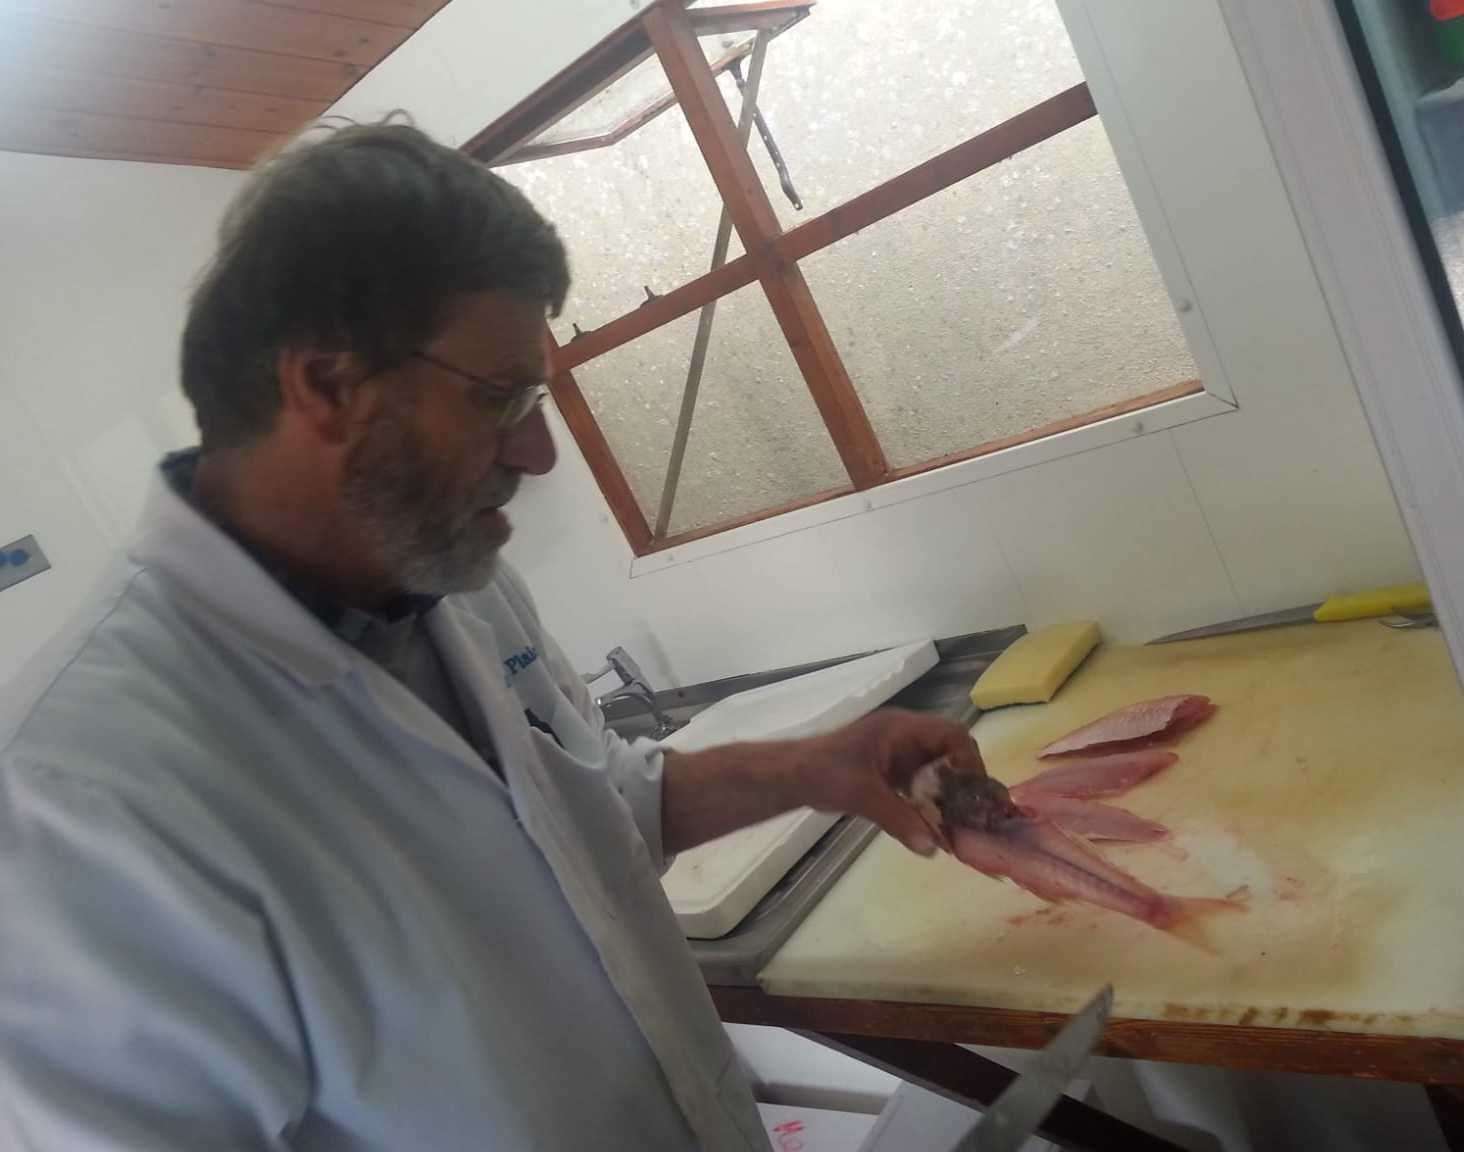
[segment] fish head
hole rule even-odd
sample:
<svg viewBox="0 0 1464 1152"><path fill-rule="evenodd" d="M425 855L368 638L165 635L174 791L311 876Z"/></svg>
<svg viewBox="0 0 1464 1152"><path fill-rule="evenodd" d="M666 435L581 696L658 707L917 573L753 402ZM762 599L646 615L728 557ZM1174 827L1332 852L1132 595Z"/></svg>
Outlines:
<svg viewBox="0 0 1464 1152"><path fill-rule="evenodd" d="M944 756L917 769L901 792L948 847L950 829L956 827L989 830L1021 814L1004 784L986 775L956 771Z"/></svg>

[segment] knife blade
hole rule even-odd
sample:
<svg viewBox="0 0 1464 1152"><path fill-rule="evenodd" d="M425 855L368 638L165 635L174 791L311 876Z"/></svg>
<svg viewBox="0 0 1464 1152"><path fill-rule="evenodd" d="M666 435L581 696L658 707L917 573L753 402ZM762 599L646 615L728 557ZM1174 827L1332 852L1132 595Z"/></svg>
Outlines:
<svg viewBox="0 0 1464 1152"><path fill-rule="evenodd" d="M1315 622L1315 614L1321 605L1317 603L1309 605L1229 620L1169 634L1150 641L1151 646L1176 642Z"/></svg>
<svg viewBox="0 0 1464 1152"><path fill-rule="evenodd" d="M1373 588L1355 594L1335 595L1319 603L1226 621L1170 634L1149 642L1154 645L1306 623L1330 623L1394 615L1419 616L1433 611L1430 596L1426 585L1417 583Z"/></svg>
<svg viewBox="0 0 1464 1152"><path fill-rule="evenodd" d="M1077 1075L1099 1041L1112 1008L1113 988L1106 984L1085 1007L1066 1023L1056 1036L1039 1054L1031 1067L1006 1087L986 1111L975 1129L958 1144L953 1152L1016 1152L1052 1110L1068 1085Z"/></svg>

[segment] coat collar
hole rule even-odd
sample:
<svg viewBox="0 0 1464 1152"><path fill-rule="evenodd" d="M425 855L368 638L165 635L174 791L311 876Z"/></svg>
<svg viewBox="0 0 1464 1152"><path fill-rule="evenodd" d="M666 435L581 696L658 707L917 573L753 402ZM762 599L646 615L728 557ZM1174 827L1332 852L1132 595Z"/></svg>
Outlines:
<svg viewBox="0 0 1464 1152"><path fill-rule="evenodd" d="M451 726L331 627L286 588L250 551L206 517L181 493L171 477L170 458L156 472L128 557L207 612L209 620L306 687L319 688L338 683L355 668L379 705L398 724L441 751L460 760L478 762L480 757ZM475 675L502 675L490 634L474 636L484 670L474 667ZM422 606L428 627L454 610L434 597L432 608ZM508 714L487 719L496 739L515 729Z"/></svg>
<svg viewBox="0 0 1464 1152"><path fill-rule="evenodd" d="M135 538L128 550L130 559L198 603L252 648L306 685L319 686L338 680L353 666L357 654L296 599L241 546L199 512L167 481L167 460L154 475Z"/></svg>

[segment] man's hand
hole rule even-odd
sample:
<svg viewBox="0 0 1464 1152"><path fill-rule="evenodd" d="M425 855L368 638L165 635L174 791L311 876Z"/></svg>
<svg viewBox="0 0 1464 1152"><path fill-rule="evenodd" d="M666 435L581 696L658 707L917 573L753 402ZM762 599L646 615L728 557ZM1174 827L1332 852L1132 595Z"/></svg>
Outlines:
<svg viewBox="0 0 1464 1152"><path fill-rule="evenodd" d="M966 729L937 715L885 708L839 730L810 740L811 753L802 767L804 804L822 810L864 815L918 854L929 855L937 848L936 836L915 808L895 790L905 788L916 769L943 756L955 771L984 775L985 769L976 744Z"/></svg>
<svg viewBox="0 0 1464 1152"><path fill-rule="evenodd" d="M897 793L919 766L944 756L955 770L985 775L977 745L964 728L939 716L887 708L826 735L801 740L731 745L695 753L666 753L662 801L663 842L668 853L677 852L800 806L866 816L915 852L926 856L936 849L935 835L915 809Z"/></svg>

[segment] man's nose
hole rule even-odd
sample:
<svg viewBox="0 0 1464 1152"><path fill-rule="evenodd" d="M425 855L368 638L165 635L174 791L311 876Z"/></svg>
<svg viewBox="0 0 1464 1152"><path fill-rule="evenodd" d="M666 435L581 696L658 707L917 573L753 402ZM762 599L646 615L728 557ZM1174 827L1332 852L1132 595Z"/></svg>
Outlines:
<svg viewBox="0 0 1464 1152"><path fill-rule="evenodd" d="M500 462L506 468L532 475L541 475L550 471L556 462L557 454L543 409L536 406L519 422L501 433Z"/></svg>

